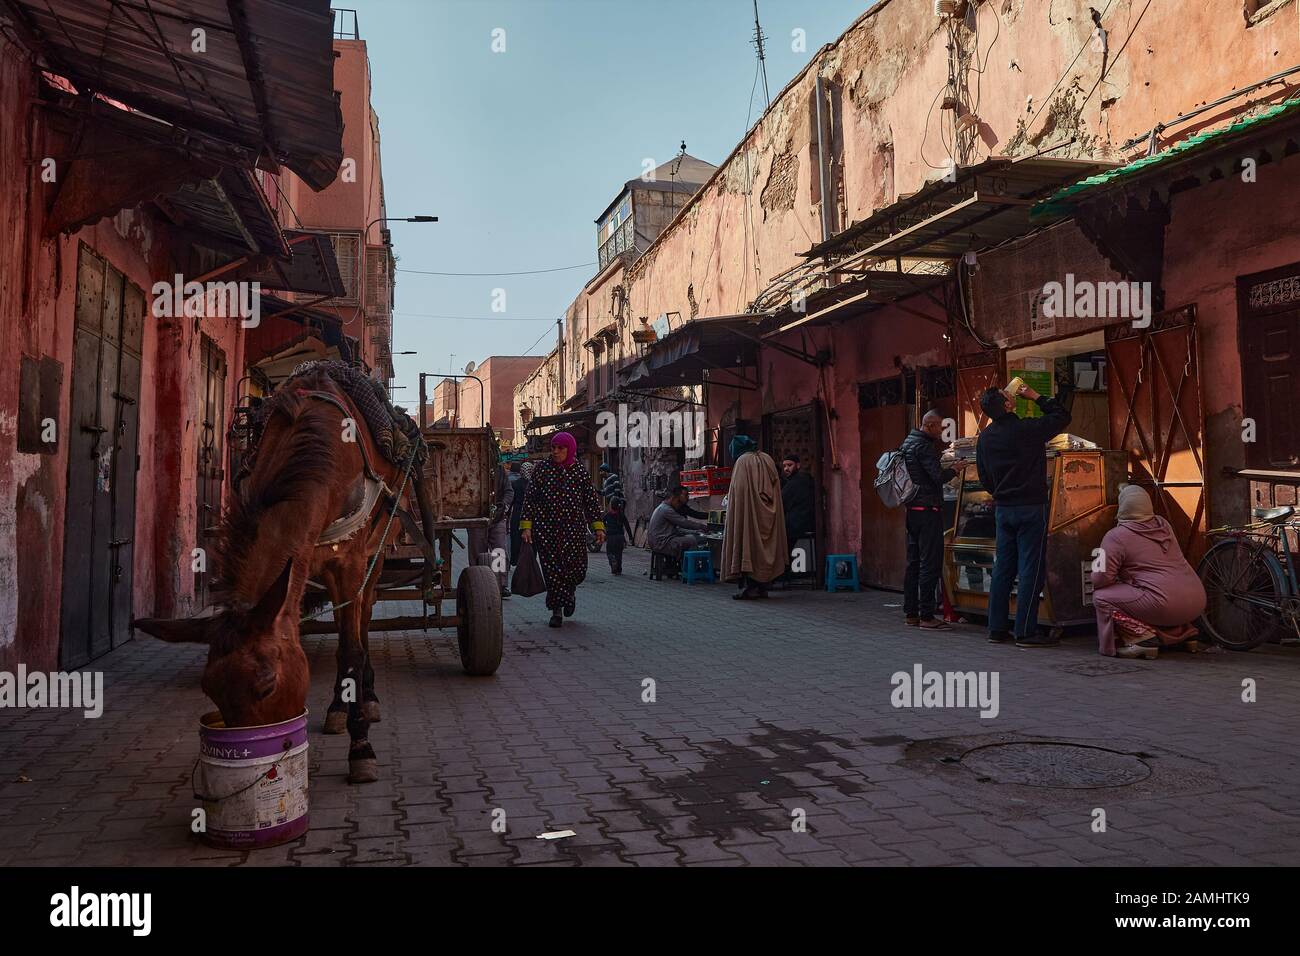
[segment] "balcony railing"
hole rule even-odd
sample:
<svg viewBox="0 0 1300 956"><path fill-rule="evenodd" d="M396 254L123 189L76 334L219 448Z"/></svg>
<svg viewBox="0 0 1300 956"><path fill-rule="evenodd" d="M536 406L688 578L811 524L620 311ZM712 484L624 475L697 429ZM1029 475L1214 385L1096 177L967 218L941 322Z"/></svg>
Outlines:
<svg viewBox="0 0 1300 956"><path fill-rule="evenodd" d="M359 40L359 27L356 9L342 8L331 8L334 20L333 33L334 39L345 40Z"/></svg>
<svg viewBox="0 0 1300 956"><path fill-rule="evenodd" d="M618 228L600 247L598 255L598 267L601 271L618 255L635 250L635 237L632 218L628 217Z"/></svg>

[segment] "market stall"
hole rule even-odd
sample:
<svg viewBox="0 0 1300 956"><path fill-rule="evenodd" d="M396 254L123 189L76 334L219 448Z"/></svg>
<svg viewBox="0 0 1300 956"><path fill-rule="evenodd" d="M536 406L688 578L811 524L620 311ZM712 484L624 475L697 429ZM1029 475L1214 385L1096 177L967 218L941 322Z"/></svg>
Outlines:
<svg viewBox="0 0 1300 956"><path fill-rule="evenodd" d="M1114 526L1119 487L1126 477L1126 452L1080 447L1089 444L1076 436L1062 434L1047 448L1046 461L1050 497L1045 578L1037 623L1055 628L1091 623L1094 619L1090 573L1103 535ZM945 501L945 547L943 581L952 605L959 612L987 617L995 548L994 503L990 494L981 487L973 464L952 483L952 497ZM974 457L974 444L956 450L960 457ZM1011 614L1015 612L1016 591L1012 590Z"/></svg>

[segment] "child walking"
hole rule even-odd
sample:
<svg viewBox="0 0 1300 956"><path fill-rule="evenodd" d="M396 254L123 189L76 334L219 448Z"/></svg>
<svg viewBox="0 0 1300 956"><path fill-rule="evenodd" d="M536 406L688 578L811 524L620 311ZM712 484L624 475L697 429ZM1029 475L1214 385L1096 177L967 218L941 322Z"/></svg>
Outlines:
<svg viewBox="0 0 1300 956"><path fill-rule="evenodd" d="M622 557L627 538L633 534L625 513L625 498L615 496L610 498L605 520L606 534L606 550L611 572L615 575L622 575Z"/></svg>

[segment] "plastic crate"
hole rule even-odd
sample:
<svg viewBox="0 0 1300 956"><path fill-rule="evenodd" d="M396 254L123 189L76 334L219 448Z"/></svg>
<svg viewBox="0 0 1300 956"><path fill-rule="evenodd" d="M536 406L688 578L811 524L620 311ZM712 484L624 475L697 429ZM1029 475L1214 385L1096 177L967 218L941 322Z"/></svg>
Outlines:
<svg viewBox="0 0 1300 956"><path fill-rule="evenodd" d="M731 477L731 467L708 466L700 469L684 469L681 473L681 483L692 497L699 497L726 494L729 488Z"/></svg>

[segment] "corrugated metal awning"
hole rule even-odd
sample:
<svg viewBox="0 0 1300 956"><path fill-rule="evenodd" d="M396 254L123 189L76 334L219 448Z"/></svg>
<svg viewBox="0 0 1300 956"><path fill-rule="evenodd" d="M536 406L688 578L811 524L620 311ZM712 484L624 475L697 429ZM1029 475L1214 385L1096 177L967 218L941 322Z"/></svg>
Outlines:
<svg viewBox="0 0 1300 956"><path fill-rule="evenodd" d="M828 288L807 293L798 311L791 304L768 316L764 323L764 338L772 337L805 325L821 325L865 314L916 295L934 290L953 277L953 273L946 263L930 262L905 264L904 272L881 267L846 270L843 274L853 277Z"/></svg>
<svg viewBox="0 0 1300 956"><path fill-rule="evenodd" d="M1029 208L1066 185L1117 165L1097 160L1033 156L1020 159L995 157L974 166L958 168L950 179L939 179L803 253L802 257L839 260L852 256L871 258L957 259L969 251L979 251L1028 234L1044 223L1030 221Z"/></svg>
<svg viewBox="0 0 1300 956"><path fill-rule="evenodd" d="M259 282L262 288L333 298L344 297L346 291L339 269L333 246L326 234L297 230L284 230L289 259L270 263L260 268L253 264L238 271L238 279Z"/></svg>
<svg viewBox="0 0 1300 956"><path fill-rule="evenodd" d="M598 409L590 408L546 416L532 418L525 426L525 431L531 431L541 428L578 425L586 425L595 419L599 411Z"/></svg>
<svg viewBox="0 0 1300 956"><path fill-rule="evenodd" d="M205 245L239 254L286 257L290 254L277 220L251 173L244 169L225 167L216 177L184 184L156 200L157 205L180 227L197 234Z"/></svg>
<svg viewBox="0 0 1300 956"><path fill-rule="evenodd" d="M342 117L333 83L333 19L328 0L151 0L147 3L125 3L120 0L0 0L12 16L22 40L40 54L47 69L68 79L82 92L97 92L180 128L197 130L242 147L254 158L289 167L314 189L321 190L335 179L342 160Z"/></svg>
<svg viewBox="0 0 1300 956"><path fill-rule="evenodd" d="M742 369L756 365L759 347L757 332L763 316L750 314L696 319L686 322L650 347L643 358L620 372L620 381L623 386L639 389L652 389L703 384L706 372L719 371L737 373Z"/></svg>
<svg viewBox="0 0 1300 956"><path fill-rule="evenodd" d="M1300 97L1274 105L1257 114L1239 119L1224 127L1193 136L1161 152L1089 177L1060 190L1031 209L1031 217L1035 223L1050 222L1072 215L1080 206L1116 189L1135 187L1143 183L1161 181L1168 184L1185 177L1192 180L1211 178L1215 170L1203 171L1197 167L1204 162L1216 167L1225 156L1232 161L1234 171L1240 169L1242 160L1249 158L1243 147L1260 139L1276 135L1280 147L1276 152L1284 156L1300 147ZM1272 154L1261 161L1280 158Z"/></svg>

